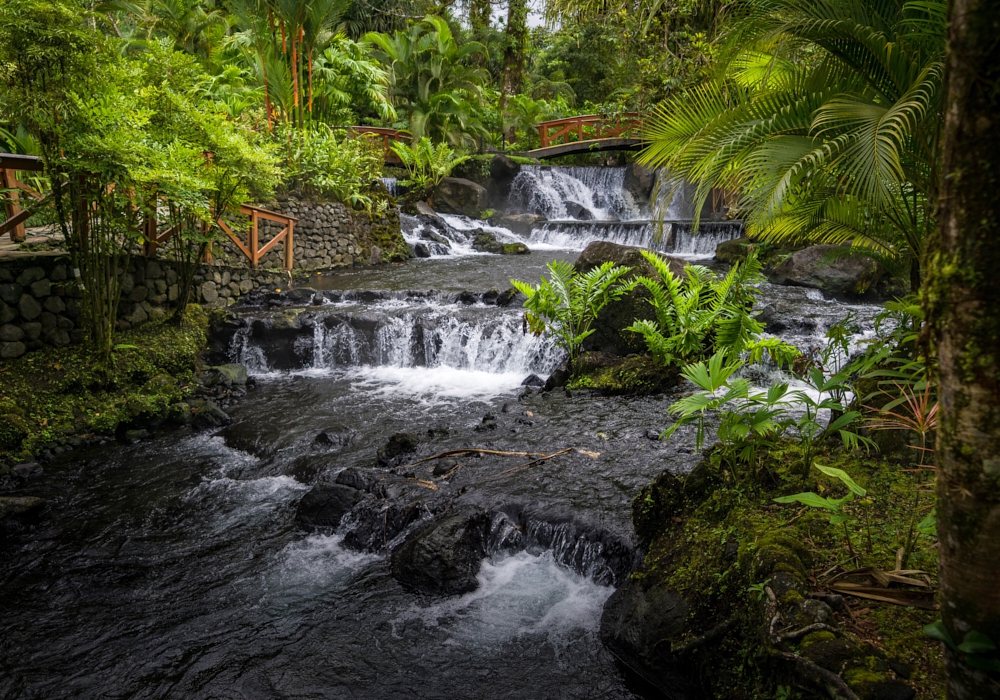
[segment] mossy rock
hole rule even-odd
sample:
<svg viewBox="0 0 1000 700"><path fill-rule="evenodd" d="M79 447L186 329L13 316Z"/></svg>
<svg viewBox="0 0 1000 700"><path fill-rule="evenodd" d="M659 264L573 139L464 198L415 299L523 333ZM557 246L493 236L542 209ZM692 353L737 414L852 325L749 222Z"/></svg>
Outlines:
<svg viewBox="0 0 1000 700"><path fill-rule="evenodd" d="M674 367L666 367L648 355L634 355L624 358L592 351L581 356L576 374L567 386L571 389L587 389L602 395L644 395L658 393L677 385L680 378L679 370Z"/></svg>
<svg viewBox="0 0 1000 700"><path fill-rule="evenodd" d="M19 415L12 413L8 413L0 416L0 450L5 451L12 451L19 447L24 439L29 435L30 427L26 421Z"/></svg>
<svg viewBox="0 0 1000 700"><path fill-rule="evenodd" d="M742 567L751 572L751 577L757 580L763 580L778 572L788 573L801 580L806 580L806 570L812 565L810 552L800 539L787 532L766 532L761 534L756 543L746 543L740 550L740 562Z"/></svg>
<svg viewBox="0 0 1000 700"><path fill-rule="evenodd" d="M633 501L631 507L633 526L641 546L647 547L659 531L662 523L680 512L683 504L683 484L674 474L665 470L658 475L654 481L643 488Z"/></svg>

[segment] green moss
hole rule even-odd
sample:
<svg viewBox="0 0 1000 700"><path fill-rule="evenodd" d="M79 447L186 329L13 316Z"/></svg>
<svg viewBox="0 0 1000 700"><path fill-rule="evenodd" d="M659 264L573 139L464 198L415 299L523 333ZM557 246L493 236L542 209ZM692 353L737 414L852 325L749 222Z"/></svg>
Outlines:
<svg viewBox="0 0 1000 700"><path fill-rule="evenodd" d="M42 349L0 366L0 405L11 404L21 407L22 415L17 417L18 434L0 435L0 460L16 460L35 452L43 445L62 442L68 435L111 434L121 425L148 418L165 416L169 406L184 397L186 384L197 369L198 355L205 346L209 317L200 306L191 304L182 326L148 323L137 329L118 334L115 339L118 349L113 352L109 366L102 370L93 353L84 345ZM0 419L5 426L13 424Z"/></svg>
<svg viewBox="0 0 1000 700"><path fill-rule="evenodd" d="M568 384L569 389L589 389L605 395L639 395L656 393L677 384L679 374L675 368L665 368L648 355L638 355L625 358L608 358L601 356L594 358L597 353L586 353L581 358L578 372Z"/></svg>
<svg viewBox="0 0 1000 700"><path fill-rule="evenodd" d="M775 696L773 669L761 655L762 586L780 572L790 573L804 583L838 565L848 568L876 566L885 570L894 569L896 552L906 537L913 510L913 490L928 480L924 475L907 472L875 455L822 447L816 462L843 469L869 491L870 506L856 500L847 510L857 519L848 525L857 558L848 553L843 527L830 525L828 513L773 503L773 497L811 490L833 498L847 494L842 483L815 470L807 482L799 476L802 454L798 445L786 441L772 447L758 471L735 476L715 471L708 480L704 472L716 469L705 459L696 469L699 483L711 483L711 487L683 488L684 502L660 509L658 491L650 485L633 504L633 518L651 540L640 574L645 585L660 585L680 592L691 604L691 630L707 630L722 620L734 620L734 628L699 662L713 668L711 696L744 699ZM854 609L869 608L867 619L877 625L869 637L848 640L860 650L851 660L857 684L868 684L889 679L885 658L867 652L866 643L873 643L889 658L898 658L913 669L911 682L921 700L943 696L940 649L920 631L937 613L866 600L850 599ZM921 536L907 566L927 571L933 583L937 568L934 540ZM820 644L838 646L832 633L811 633L800 642L801 648ZM778 601L787 612L793 613L804 602L800 592L790 591ZM927 495L918 507L920 518L931 508L931 497Z"/></svg>

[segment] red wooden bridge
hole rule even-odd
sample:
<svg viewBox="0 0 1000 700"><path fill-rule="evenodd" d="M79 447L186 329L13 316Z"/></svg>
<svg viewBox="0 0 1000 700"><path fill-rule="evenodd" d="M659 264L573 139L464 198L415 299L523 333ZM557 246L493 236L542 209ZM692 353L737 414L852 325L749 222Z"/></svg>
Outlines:
<svg viewBox="0 0 1000 700"><path fill-rule="evenodd" d="M351 126L347 129L353 134L358 135L373 135L381 138L386 163L397 164L401 163L400 159L390 147L392 142L410 143L411 139L410 135L406 132L389 128L366 126Z"/></svg>
<svg viewBox="0 0 1000 700"><path fill-rule="evenodd" d="M605 117L595 114L577 116L543 122L537 125L541 146L523 154L528 156L543 159L573 154L614 150L640 150L644 144L641 138L642 123L637 113L624 113L613 117Z"/></svg>

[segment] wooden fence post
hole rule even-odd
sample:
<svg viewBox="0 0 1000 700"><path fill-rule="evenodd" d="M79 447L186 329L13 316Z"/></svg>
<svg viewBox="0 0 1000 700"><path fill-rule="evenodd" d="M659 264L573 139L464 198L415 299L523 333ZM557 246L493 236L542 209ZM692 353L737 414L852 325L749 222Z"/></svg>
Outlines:
<svg viewBox="0 0 1000 700"><path fill-rule="evenodd" d="M6 193L5 204L5 209L8 219L12 218L23 211L19 203L20 194L16 177L16 171L3 168L0 172L0 186L11 189ZM12 242L23 242L26 238L26 230L23 222L17 224L11 229L10 234Z"/></svg>

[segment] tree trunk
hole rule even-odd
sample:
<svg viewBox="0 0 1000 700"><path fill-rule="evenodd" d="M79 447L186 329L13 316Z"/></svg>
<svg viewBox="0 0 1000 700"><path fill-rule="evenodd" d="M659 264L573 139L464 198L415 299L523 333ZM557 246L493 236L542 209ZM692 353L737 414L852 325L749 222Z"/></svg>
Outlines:
<svg viewBox="0 0 1000 700"><path fill-rule="evenodd" d="M520 93L522 87L527 33L527 17L528 11L527 0L509 0L509 5L506 32L506 38L503 65L503 82L500 105L501 112L506 116L509 97ZM515 130L512 126L508 135L508 141L513 141L515 136Z"/></svg>
<svg viewBox="0 0 1000 700"><path fill-rule="evenodd" d="M925 301L932 342L936 344L939 372L940 415L937 441L941 603L943 624L956 646L971 633L980 633L1000 645L1000 385L1000 41L1000 0L952 0L948 42L942 172L937 231L928 245ZM945 647L948 697L957 700L1000 699L1000 673L983 670L988 665L998 666L997 655L986 643L976 655Z"/></svg>

